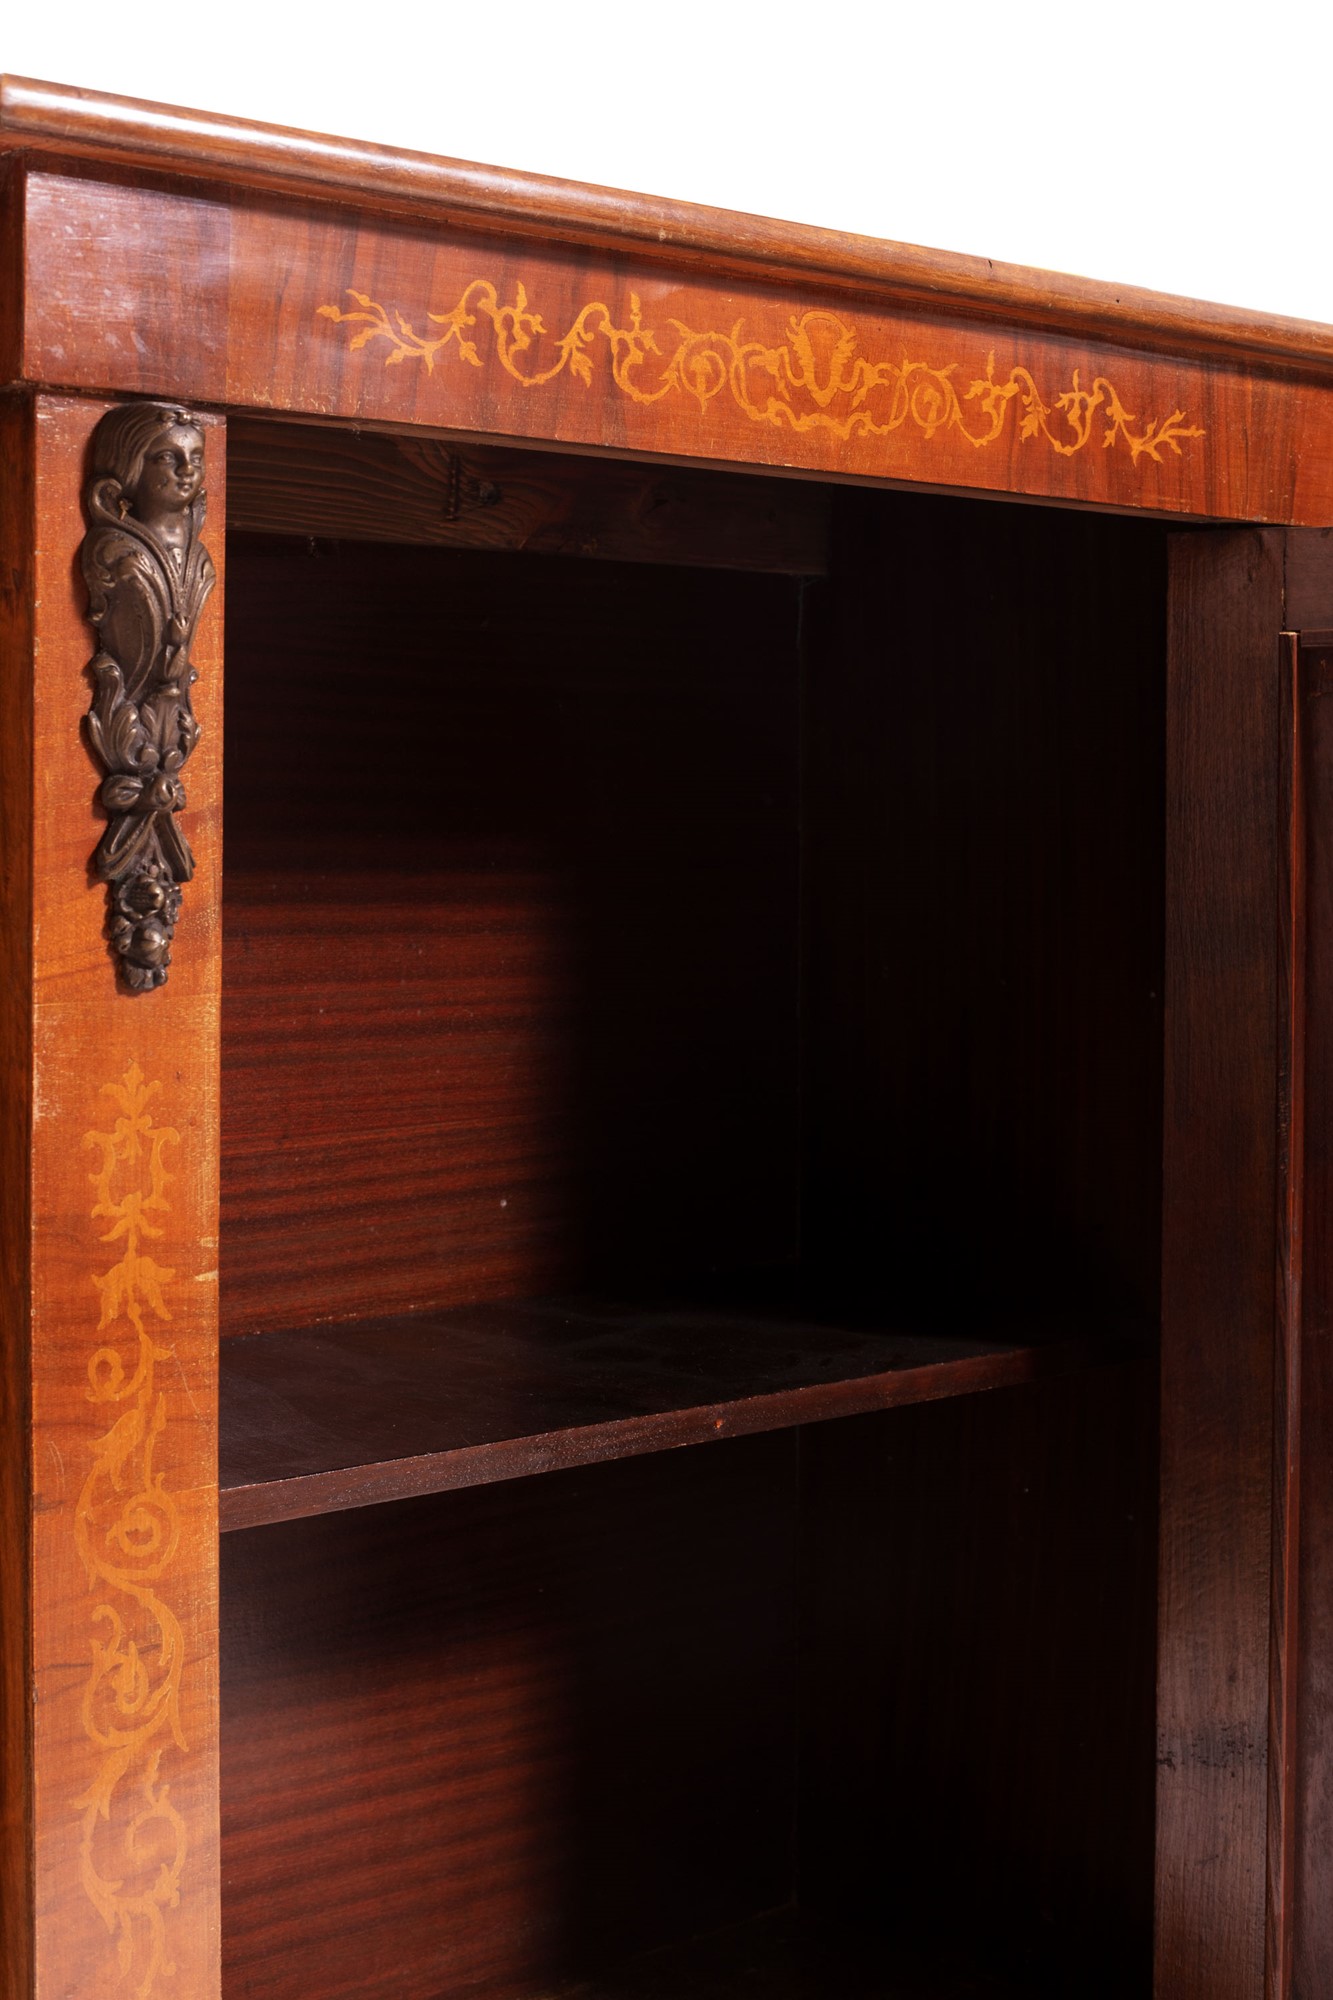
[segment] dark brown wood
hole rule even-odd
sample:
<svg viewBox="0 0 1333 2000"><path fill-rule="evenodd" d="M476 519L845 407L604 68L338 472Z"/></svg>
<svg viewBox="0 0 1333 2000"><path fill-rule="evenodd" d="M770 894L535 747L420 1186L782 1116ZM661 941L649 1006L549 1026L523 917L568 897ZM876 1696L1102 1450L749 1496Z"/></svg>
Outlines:
<svg viewBox="0 0 1333 2000"><path fill-rule="evenodd" d="M104 416L94 433L84 503L90 525L80 556L97 650L87 669L95 690L84 733L105 775L97 796L108 821L91 865L108 888L108 938L120 976L131 991L147 991L166 982L181 901L180 887L194 875L194 858L178 819L187 804L182 772L200 737L190 692L198 677L189 655L201 611L217 577L201 535L206 506L204 433L196 416L181 407L146 403L121 405Z"/></svg>
<svg viewBox="0 0 1333 2000"><path fill-rule="evenodd" d="M674 1948L653 1952L591 1979L546 1989L532 2000L678 2000L685 1994L692 2000L1035 2000L1033 1985L1008 1981L963 1950L951 1934L927 1944L919 1940L866 1943L835 1929L815 1926L789 1911L779 1911Z"/></svg>
<svg viewBox="0 0 1333 2000"><path fill-rule="evenodd" d="M1003 1386L1090 1364L1117 1352L1112 1328L1038 1319L942 1330L854 1323L794 1305L758 1307L556 1300L476 1307L337 1327L250 1336L224 1345L219 1475L223 1530L452 1489Z"/></svg>
<svg viewBox="0 0 1333 2000"><path fill-rule="evenodd" d="M1301 1290L1303 1273L1304 1199L1306 872L1305 853L1305 789L1297 723L1301 702L1298 647L1294 635L1285 634L1281 646L1277 952L1278 964L1278 1247L1273 1394L1273 1517L1268 1719L1268 1873L1266 1932L1268 2000L1290 2000L1292 1971L1294 1866L1296 1857L1296 1673L1299 1610L1301 1406ZM1290 548L1285 553L1288 579L1292 568Z"/></svg>
<svg viewBox="0 0 1333 2000"><path fill-rule="evenodd" d="M1284 581L1284 625L1291 630L1333 629L1333 530L1294 529L1288 531L1283 542Z"/></svg>
<svg viewBox="0 0 1333 2000"><path fill-rule="evenodd" d="M1155 1367L1143 1358L1124 1367L809 1429L802 1433L802 1707L798 1890L801 1908L835 1935L870 1934L881 1965L893 1966L903 1942L929 1940L940 1954L958 1950L1024 2000L1145 2000L1151 1987L1155 1515Z"/></svg>
<svg viewBox="0 0 1333 2000"><path fill-rule="evenodd" d="M829 494L827 487L665 467L648 468L610 460L496 449L238 417L229 425L230 519L235 530L607 559L815 575L828 567Z"/></svg>
<svg viewBox="0 0 1333 2000"><path fill-rule="evenodd" d="M664 263L720 273L750 273L984 316L1143 343L1161 350L1296 362L1326 371L1333 362L1333 334L1324 326L967 256L565 181L13 76L0 78L0 145L73 154L116 165L160 168L228 186L251 186L371 208L375 214L423 214L454 229L485 228L540 240L592 245L609 252L634 251Z"/></svg>
<svg viewBox="0 0 1333 2000"><path fill-rule="evenodd" d="M797 587L790 579L476 553L234 540L231 615L222 1144L224 1329L230 1333L788 1261L797 1253L798 1129ZM275 688L304 733L298 760L274 722Z"/></svg>
<svg viewBox="0 0 1333 2000"><path fill-rule="evenodd" d="M1267 1991L1270 2000L1292 2000L1297 1937L1302 1936L1302 1980L1319 1982L1321 1952L1328 1957L1328 1941L1308 1915L1322 1906L1303 1878L1302 1859L1307 1787L1299 1713L1303 1679L1301 1637L1303 1475L1302 1294L1304 1263L1307 1082L1305 1073L1308 862L1306 777L1314 777L1316 809L1323 797L1323 775L1318 768L1319 707L1307 709L1301 679L1299 639L1290 631L1282 643L1279 941L1280 992L1279 1215L1278 1300L1274 1381L1274 1473L1269 1700ZM1333 627L1333 533L1292 530L1284 538L1284 624L1300 629ZM1317 1421L1310 1441L1316 1454L1313 1493L1315 1547L1321 1536ZM1316 1798L1324 1779L1318 1760L1308 1776Z"/></svg>
<svg viewBox="0 0 1333 2000"><path fill-rule="evenodd" d="M1333 1963L1333 1920L1323 1859L1333 1818L1333 1619L1328 1598L1333 1582L1333 1249L1330 1209L1333 1194L1333 863L1333 731L1328 714L1333 687L1333 631L1305 633L1292 661L1295 752L1293 761L1292 866L1302 927L1294 936L1292 1012L1303 1060L1291 1069L1294 1240L1290 1247L1289 1534L1286 1552L1292 1599L1285 1656L1287 1808L1284 1826L1287 1894L1282 1910L1291 1977L1282 1999L1310 2000L1326 1986Z"/></svg>
<svg viewBox="0 0 1333 2000"><path fill-rule="evenodd" d="M23 290L24 245L23 240L24 190L24 168L20 159L12 156L0 161L0 385L16 382L21 377L24 340Z"/></svg>
<svg viewBox="0 0 1333 2000"><path fill-rule="evenodd" d="M1265 1983L1265 1904L1277 1224L1280 655L1284 548L1276 535L1211 532L1173 538L1171 562L1165 1177L1162 1364L1162 1515L1159 1662L1157 1990L1163 2000L1258 2000Z"/></svg>
<svg viewBox="0 0 1333 2000"><path fill-rule="evenodd" d="M804 1249L813 1267L876 1280L892 1270L895 1300L1095 1297L1118 1300L1149 1324L1156 1320L1161 1231L1160 1182L1165 559L1161 531L1147 524L953 501L845 493L838 499L831 584L809 590L805 850L806 960Z"/></svg>
<svg viewBox="0 0 1333 2000"><path fill-rule="evenodd" d="M1333 331L204 116L12 81L0 97L0 971L0 1996L217 2000L217 1638L226 1634L228 1979L235 2000L502 2000L759 1992L818 2000L986 1989L1029 2000L1146 2000L1157 1316L1163 1319L1156 1970L1158 2000L1326 2000L1333 1946L1324 1864L1333 1826L1333 984ZM126 993L108 978L87 742L79 497L108 398L197 409L222 498L221 410L237 423L225 1046L219 1063L220 605L201 621L196 870L167 987ZM138 482L121 467L92 607L127 684L161 653L123 633ZM235 1407L227 1591L218 1620L214 1401L219 1265ZM107 838L171 845L174 792ZM154 977L170 942L133 907L126 957ZM103 759L115 816L144 776L134 744ZM746 1269L780 1268L778 1303L737 1304ZM1091 1368L1106 1324L1138 1330L1122 1366Z"/></svg>
<svg viewBox="0 0 1333 2000"><path fill-rule="evenodd" d="M479 2000L524 1994L772 1907L790 1897L795 1780L795 1440L791 1435L737 1440L715 1451L673 1453L224 1537L223 1746L224 1992L265 2000L420 2000L464 1991Z"/></svg>
<svg viewBox="0 0 1333 2000"><path fill-rule="evenodd" d="M1303 1425L1301 1291L1303 1283L1307 1085L1305 1079L1308 850L1306 821L1307 735L1313 744L1318 735L1317 707L1305 723L1298 637L1288 632L1283 641L1279 882L1279 958L1280 962L1279 1253L1274 1399L1274 1478L1272 1612L1269 1679L1268 1934L1268 2000L1291 2000L1298 1923L1305 1924L1309 1940L1302 1953L1302 1978L1319 1982L1319 1951L1328 1949L1316 1925L1306 1925L1306 1910L1315 1908L1301 1882L1303 1791L1299 1714L1302 1680L1300 1637ZM1333 533L1292 530L1284 538L1284 624L1297 630L1333 627ZM1315 802L1322 798L1322 776L1315 768ZM1317 1457L1313 1503L1319 1505ZM1323 1779L1317 1768L1312 1774L1316 1791ZM1316 1454L1322 1449L1316 1431L1311 1440Z"/></svg>
<svg viewBox="0 0 1333 2000"><path fill-rule="evenodd" d="M31 1690L33 1655L30 1555L32 1542L31 1277L31 1150L33 838L33 698L34 546L36 534L34 409L30 397L0 397L0 457L6 472L0 483L0 608L0 1236L5 1256L0 1278L0 1914L0 1992L6 2000L30 2000L35 1958L32 1844L35 1820Z"/></svg>
<svg viewBox="0 0 1333 2000"><path fill-rule="evenodd" d="M919 498L844 493L836 503L830 581L808 590L804 1247L810 1262L871 1286L891 1270L895 1296L931 1307L1029 1294L1118 1301L1155 1328L1161 1233L1160 1190L1165 539L1152 525ZM800 1895L826 1922L967 1939L1024 1994L1141 1996L1150 1980L1155 1466L1154 1372L1149 1362L1118 1375L1027 1388L803 1432L806 1574Z"/></svg>

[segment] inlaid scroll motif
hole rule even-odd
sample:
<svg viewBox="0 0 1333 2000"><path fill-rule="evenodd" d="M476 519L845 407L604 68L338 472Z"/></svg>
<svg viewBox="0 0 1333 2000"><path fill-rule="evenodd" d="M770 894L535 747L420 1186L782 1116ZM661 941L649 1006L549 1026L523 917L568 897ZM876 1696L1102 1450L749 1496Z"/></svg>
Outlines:
<svg viewBox="0 0 1333 2000"><path fill-rule="evenodd" d="M116 1261L93 1275L100 1302L97 1343L87 1365L87 1396L103 1420L75 1511L74 1536L91 1594L91 1667L83 1690L82 1723L92 1756L91 1780L75 1804L80 1820L80 1875L85 1892L114 1936L116 1967L96 1990L134 2000L156 2000L161 1980L174 1974L167 1915L179 1905L188 1844L186 1823L172 1798L167 1767L186 1746L180 1717L186 1639L170 1598L181 1583L173 1570L182 1532L179 1505L157 1460L171 1412L158 1374L176 1355L161 1329L172 1317L168 1299L177 1273L156 1260L148 1247L162 1238L169 1208L167 1154L179 1144L179 1133L155 1115L163 1087L132 1064L120 1081L103 1087L115 1110L108 1129L89 1130L82 1143L95 1155L93 1219Z"/></svg>
<svg viewBox="0 0 1333 2000"><path fill-rule="evenodd" d="M317 314L349 327L352 351L376 344L386 367L420 363L430 375L449 356L478 369L491 357L523 389L539 389L567 374L591 389L599 359L618 393L640 406L677 398L705 412L716 397L728 399L749 421L799 433L825 431L843 441L907 432L927 440L950 435L979 450L994 444L1016 425L1019 442L1042 443L1063 459L1075 456L1094 443L1127 451L1133 466L1182 456L1182 443L1205 435L1180 406L1143 422L1127 410L1114 384L1100 373L1087 385L1074 368L1070 386L1049 397L1022 363L997 376L994 353L988 356L985 374L966 378L958 362L864 355L856 327L823 308L792 315L778 339L748 335L740 319L729 330L693 328L675 318L657 329L645 323L641 299L631 292L627 318L599 299L584 304L561 336L551 332L519 283L507 304L493 280L474 279L449 311L425 313L432 331L423 333L403 313L350 288L351 309L328 302Z"/></svg>
<svg viewBox="0 0 1333 2000"><path fill-rule="evenodd" d="M151 989L166 980L183 884L193 875L193 857L177 818L187 802L180 772L200 737L189 694L196 677L189 652L201 611L216 578L213 563L200 538L205 508L203 431L196 417L179 407L150 403L124 405L106 414L93 433L91 473L83 496L89 525L80 556L99 648L89 665L96 691L86 722L88 741L106 773L98 795L109 821L93 858L94 871L109 891L108 936L125 984L135 991Z"/></svg>

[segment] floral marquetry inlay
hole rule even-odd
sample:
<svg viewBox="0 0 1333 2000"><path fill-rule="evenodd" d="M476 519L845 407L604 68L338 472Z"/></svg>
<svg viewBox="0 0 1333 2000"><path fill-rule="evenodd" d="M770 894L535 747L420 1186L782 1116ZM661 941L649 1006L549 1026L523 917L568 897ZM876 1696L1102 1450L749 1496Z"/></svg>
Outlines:
<svg viewBox="0 0 1333 2000"><path fill-rule="evenodd" d="M640 298L631 292L626 323L600 300L584 305L563 336L552 336L518 283L512 303L504 304L493 281L472 281L450 311L425 314L434 332L421 333L411 319L350 288L351 308L323 304L318 313L352 329L353 350L380 343L385 365L422 364L429 373L448 353L476 368L485 365L475 332L485 333L488 350L514 382L539 389L566 373L590 387L599 366L607 366L616 391L644 406L677 397L704 409L724 395L751 421L799 432L828 431L839 438L884 437L907 428L929 439L953 433L979 449L997 442L1014 421L1020 440L1040 440L1062 457L1072 457L1093 442L1127 449L1133 463L1181 454L1181 442L1205 435L1180 409L1143 421L1126 409L1112 382L1098 373L1086 387L1075 368L1068 388L1048 397L1021 364L997 375L993 353L983 374L965 382L958 362L876 359L862 353L856 328L829 310L811 310L792 317L778 342L748 336L740 319L727 331L697 330L673 318L661 329L645 325Z"/></svg>
<svg viewBox="0 0 1333 2000"><path fill-rule="evenodd" d="M177 1905L187 1849L186 1826L170 1795L163 1760L186 1747L180 1716L184 1647L182 1627L162 1590L180 1542L180 1509L155 1461L168 1421L168 1405L157 1372L175 1353L156 1330L173 1317L167 1302L176 1273L150 1254L168 1211L166 1153L180 1142L178 1132L154 1117L161 1084L146 1081L137 1064L102 1092L115 1107L110 1129L88 1131L83 1145L97 1155L92 1216L117 1260L92 1276L100 1300L99 1341L88 1363L86 1397L106 1412L107 1427L93 1444L93 1461L78 1499L74 1533L91 1592L91 1665L82 1700L82 1724L96 1761L91 1782L75 1804L81 1820L80 1863L83 1887L116 1940L119 1985L109 1977L105 1989L153 2000L162 1977L173 1974L166 1913Z"/></svg>

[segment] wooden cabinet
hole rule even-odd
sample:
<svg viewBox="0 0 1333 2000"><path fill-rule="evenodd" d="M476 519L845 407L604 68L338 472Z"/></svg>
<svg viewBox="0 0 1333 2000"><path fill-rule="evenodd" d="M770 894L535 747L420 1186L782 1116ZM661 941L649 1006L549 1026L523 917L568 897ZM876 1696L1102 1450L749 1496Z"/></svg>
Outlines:
<svg viewBox="0 0 1333 2000"><path fill-rule="evenodd" d="M3 92L0 690L0 1224L5 1250L0 1388L0 1877L5 2000L649 2000L1318 2000L1333 1974L1324 1869L1329 1257L1324 1223L1328 806L1321 698L1333 648L1333 332L10 79Z"/></svg>

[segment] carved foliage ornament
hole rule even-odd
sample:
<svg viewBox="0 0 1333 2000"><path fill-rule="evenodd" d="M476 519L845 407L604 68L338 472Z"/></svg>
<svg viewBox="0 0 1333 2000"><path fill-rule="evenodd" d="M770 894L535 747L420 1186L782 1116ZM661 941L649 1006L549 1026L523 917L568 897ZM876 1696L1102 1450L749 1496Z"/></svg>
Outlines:
<svg viewBox="0 0 1333 2000"><path fill-rule="evenodd" d="M128 404L110 411L96 427L84 503L89 524L80 555L98 647L89 668L96 690L85 724L90 745L105 773L98 797L109 818L91 865L109 891L108 936L126 986L142 992L165 982L181 899L180 888L193 874L193 857L177 819L187 800L180 773L200 737L189 694L196 677L189 651L203 605L215 581L214 565L200 538L205 511L203 430L196 416L174 405Z"/></svg>

